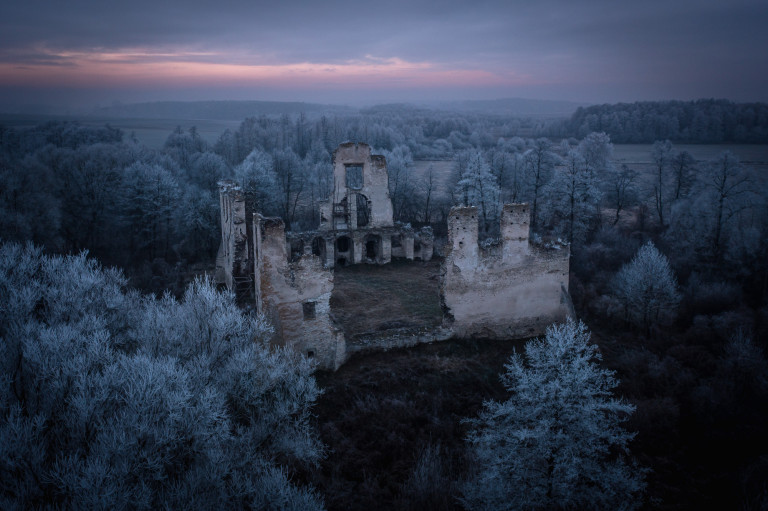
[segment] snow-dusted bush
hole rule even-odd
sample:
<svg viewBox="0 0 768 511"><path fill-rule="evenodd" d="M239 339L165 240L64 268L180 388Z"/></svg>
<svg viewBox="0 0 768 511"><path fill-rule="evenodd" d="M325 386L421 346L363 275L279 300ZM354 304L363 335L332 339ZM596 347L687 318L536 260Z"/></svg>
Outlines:
<svg viewBox="0 0 768 511"><path fill-rule="evenodd" d="M614 294L624 305L626 319L638 326L645 329L666 319L674 317L680 298L677 281L666 256L660 253L651 241L640 248L632 260L621 268L614 278L612 285Z"/></svg>

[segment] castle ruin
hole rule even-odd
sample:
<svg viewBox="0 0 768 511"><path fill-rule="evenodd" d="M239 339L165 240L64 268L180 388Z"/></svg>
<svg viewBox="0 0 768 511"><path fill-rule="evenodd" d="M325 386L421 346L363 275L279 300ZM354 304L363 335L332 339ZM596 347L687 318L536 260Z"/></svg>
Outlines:
<svg viewBox="0 0 768 511"><path fill-rule="evenodd" d="M331 315L330 298L334 288L334 267L355 264L388 264L392 257L428 261L433 257L434 238L429 227L416 231L409 226L394 223L385 157L371 154L370 146L362 143L343 143L333 154L334 185L331 197L320 203L320 226L315 232L286 233L282 219L265 217L247 210L241 189L232 182L220 182L222 241L217 260L217 280L239 296L255 300L257 310L270 320L275 330L273 344L290 347L316 360L320 368L334 370L341 366L352 351L360 349L359 345L350 346ZM539 246L528 241L530 210L527 204L508 204L503 207L501 218L501 240L485 247L478 244L478 216L475 207L454 207L448 217L448 246L442 266L440 289L443 318L442 326L416 334L399 332L381 336L366 345L366 349L404 346L456 337L511 339L541 335L549 324L563 320L572 313L568 293L569 249L567 245Z"/></svg>

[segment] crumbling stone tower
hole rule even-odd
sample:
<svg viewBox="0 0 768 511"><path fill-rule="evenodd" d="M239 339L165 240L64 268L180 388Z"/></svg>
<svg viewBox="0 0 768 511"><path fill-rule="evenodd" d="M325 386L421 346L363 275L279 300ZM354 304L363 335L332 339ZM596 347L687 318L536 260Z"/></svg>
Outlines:
<svg viewBox="0 0 768 511"><path fill-rule="evenodd" d="M225 284L227 288L234 292L240 301L251 297L253 289L253 248L249 240L250 223L248 214L246 210L246 202L241 188L233 182L225 181L219 183L220 189L220 216L222 239L217 256L216 265L216 281Z"/></svg>
<svg viewBox="0 0 768 511"><path fill-rule="evenodd" d="M330 299L333 288L333 269L324 265L320 257L310 253L304 254L296 260L289 260L283 221L279 218L265 218L255 213L253 222L255 293L257 310L266 316L275 329L273 344L286 346L315 360L321 368L336 370L346 359L344 335L333 324L330 313Z"/></svg>
<svg viewBox="0 0 768 511"><path fill-rule="evenodd" d="M321 202L320 211L320 230L355 230L359 228L393 227L393 210L389 190L388 175L385 158L380 155L372 155L369 144L348 142L339 145L333 154L333 166L334 184L332 195L328 200Z"/></svg>
<svg viewBox="0 0 768 511"><path fill-rule="evenodd" d="M393 221L393 210L389 190L387 166L384 156L372 154L369 144L348 142L339 145L333 155L333 168L334 184L331 197L320 202L320 220L319 231L324 239L323 254L328 265L358 264L363 262L385 264L393 257L428 260L432 257L434 240L431 230L426 228L416 232L408 226L395 225ZM320 241L312 240L313 245L320 246Z"/></svg>

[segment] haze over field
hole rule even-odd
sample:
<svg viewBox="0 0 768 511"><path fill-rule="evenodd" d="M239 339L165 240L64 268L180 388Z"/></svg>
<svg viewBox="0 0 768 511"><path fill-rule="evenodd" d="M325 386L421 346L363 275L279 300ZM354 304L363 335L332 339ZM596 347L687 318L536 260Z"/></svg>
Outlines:
<svg viewBox="0 0 768 511"><path fill-rule="evenodd" d="M684 0L622 4L601 0L574 3L557 0L524 4L499 0L472 2L393 1L386 4L348 1L283 3L237 0L222 2L106 2L74 0L65 6L48 0L1 3L0 7L0 111L20 112L40 104L89 107L119 102L252 99L357 104L391 101L455 100L518 97L594 102L722 97L736 101L768 101L768 31L768 4L760 0L716 1Z"/></svg>

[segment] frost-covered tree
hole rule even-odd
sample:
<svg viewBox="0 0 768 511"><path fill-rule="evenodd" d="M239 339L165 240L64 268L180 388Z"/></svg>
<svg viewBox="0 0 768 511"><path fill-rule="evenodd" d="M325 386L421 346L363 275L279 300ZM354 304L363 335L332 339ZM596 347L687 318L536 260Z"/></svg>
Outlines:
<svg viewBox="0 0 768 511"><path fill-rule="evenodd" d="M680 300L677 281L666 256L660 253L651 241L640 248L632 260L621 268L614 278L612 285L614 294L624 306L625 318L639 327L646 329L659 322L675 315L677 306Z"/></svg>
<svg viewBox="0 0 768 511"><path fill-rule="evenodd" d="M169 169L160 164L136 162L126 170L123 182L124 190L122 198L123 214L129 226L128 232L131 239L131 249L147 254L150 259L162 256L167 259L175 227L174 222L176 205L180 195L178 182Z"/></svg>
<svg viewBox="0 0 768 511"><path fill-rule="evenodd" d="M500 191L496 178L480 152L474 152L469 155L465 168L456 186L454 193L455 200L458 204L477 207L482 223L480 232L487 233L491 232L493 220L497 219L500 213L500 205L499 201Z"/></svg>
<svg viewBox="0 0 768 511"><path fill-rule="evenodd" d="M20 161L13 161L4 155L0 155L0 217L0 231L5 239L17 241L32 240L51 248L57 248L65 242L60 238L62 209L61 200L56 197L59 179L50 168L36 158L29 156Z"/></svg>
<svg viewBox="0 0 768 511"><path fill-rule="evenodd" d="M501 203L518 203L527 200L528 189L526 183L527 173L527 163L526 159L522 153L509 153L505 151L497 150L493 156L493 164L492 171L497 177L502 195Z"/></svg>
<svg viewBox="0 0 768 511"><path fill-rule="evenodd" d="M736 156L727 150L707 165L702 165L698 178L688 194L673 204L669 230L665 236L665 241L679 253L720 264L724 261L734 262L736 269L753 256L747 254L759 252L759 234L765 215L761 214L760 203L764 194L759 193L759 183L749 169L742 166ZM745 257L739 261L742 256L732 259L739 252Z"/></svg>
<svg viewBox="0 0 768 511"><path fill-rule="evenodd" d="M611 160L613 153L613 145L608 135L603 132L592 132L579 142L577 149L583 159L586 170L598 178L607 171L609 170L612 164Z"/></svg>
<svg viewBox="0 0 768 511"><path fill-rule="evenodd" d="M622 423L635 407L612 395L618 383L613 372L599 367L600 355L595 345L589 343L590 334L584 324L569 320L566 324L549 326L544 338L526 343L524 356L515 353L506 365L502 380L511 397L503 402L486 402L478 418L468 421L473 427L468 439L477 463L477 472L463 489L463 501L469 509L501 510L572 509L633 509L640 505L639 499L644 489L643 471L626 460L627 445L634 435L623 428Z"/></svg>
<svg viewBox="0 0 768 511"><path fill-rule="evenodd" d="M434 169L432 164L430 164L426 173L421 180L419 188L423 199L423 206L421 219L424 223L429 224L432 222L432 212L434 207L433 202L433 194L435 193L436 181Z"/></svg>
<svg viewBox="0 0 768 511"><path fill-rule="evenodd" d="M125 280L117 270L105 270L84 255L48 258L34 247L8 243L0 246L0 391L0 509L285 509L298 510L323 508L315 494L288 481L288 466L316 462L324 452L309 422L309 409L319 393L309 361L281 349L271 350L263 343L269 328L262 319L241 314L232 295L218 292L210 281L196 281L182 299L143 297L125 288Z"/></svg>
<svg viewBox="0 0 768 511"><path fill-rule="evenodd" d="M636 182L638 173L623 163L619 169L613 169L608 172L607 178L604 182L607 197L611 202L611 206L615 208L614 227L619 221L621 212L630 202L636 198L637 192Z"/></svg>
<svg viewBox="0 0 768 511"><path fill-rule="evenodd" d="M308 184L308 172L306 167L293 150L289 148L282 150L278 150L273 153L273 167L278 186L278 208L288 231L294 219L299 201Z"/></svg>
<svg viewBox="0 0 768 511"><path fill-rule="evenodd" d="M558 170L555 176L546 189L548 215L557 230L561 231L567 238L570 243L577 241L583 241L589 228L589 220L591 213L599 203L601 196L594 173L589 171L580 153L575 150L570 150L564 160L564 166Z"/></svg>
<svg viewBox="0 0 768 511"><path fill-rule="evenodd" d="M725 151L709 166L702 179L703 193L702 198L709 207L714 223L711 241L713 254L718 258L722 252L723 234L726 226L736 215L748 205L747 199L751 191L749 187L751 183L750 175L742 168L737 157L729 151Z"/></svg>
<svg viewBox="0 0 768 511"><path fill-rule="evenodd" d="M670 194L671 184L671 177L670 173L672 160L674 155L672 144L668 139L664 141L656 141L653 145L651 151L651 158L653 165L653 175L652 192L654 204L661 228L666 228L665 217L665 210L667 206L667 198Z"/></svg>
<svg viewBox="0 0 768 511"><path fill-rule="evenodd" d="M255 148L241 163L234 168L234 179L241 186L246 198L253 210L269 216L279 213L277 208L279 193L277 178L274 171L272 158L268 153Z"/></svg>
<svg viewBox="0 0 768 511"><path fill-rule="evenodd" d="M333 167L331 161L331 157L325 149L320 141L316 140L312 145L310 150L304 160L304 165L308 173L308 191L309 199L308 204L304 204L302 219L306 225L316 226L320 223L319 212L319 201L324 200L331 196L333 187Z"/></svg>
<svg viewBox="0 0 768 511"><path fill-rule="evenodd" d="M189 182L197 186L203 190L215 192L217 189L217 182L222 179L229 176L229 170L225 161L222 157L215 153L211 152L206 152L202 153L196 153L192 158L190 168L187 174Z"/></svg>
<svg viewBox="0 0 768 511"><path fill-rule="evenodd" d="M167 138L164 145L163 150L175 160L182 169L189 170L196 155L206 151L208 144L200 136L195 126L190 127L187 132L182 131L181 127L179 125Z"/></svg>
<svg viewBox="0 0 768 511"><path fill-rule="evenodd" d="M584 163L584 171L589 182L596 183L606 176L611 170L613 166L612 162L613 146L608 135L603 132L591 132L584 139L580 141L576 149ZM599 192L595 189L598 194L595 201L592 205L592 219L591 221L592 227L598 226L601 222L600 199Z"/></svg>
<svg viewBox="0 0 768 511"><path fill-rule="evenodd" d="M201 189L195 186L188 186L184 191L175 212L178 224L183 226L181 241L176 248L183 256L192 257L196 254L205 254L209 257L214 257L221 237L219 220L220 210L218 195L214 191Z"/></svg>
<svg viewBox="0 0 768 511"><path fill-rule="evenodd" d="M688 151L684 151L675 152L672 156L671 162L673 185L674 191L673 196L673 200L679 200L687 195L691 187L695 180L695 167L696 161Z"/></svg>
<svg viewBox="0 0 768 511"><path fill-rule="evenodd" d="M531 219L530 224L535 231L538 224L539 201L543 193L545 186L549 183L552 178L555 165L558 161L558 157L551 149L551 142L545 138L540 138L532 142L531 147L523 154L525 169L525 181L528 195L531 201Z"/></svg>
<svg viewBox="0 0 768 511"><path fill-rule="evenodd" d="M409 203L415 192L415 184L411 174L411 169L413 165L413 158L410 150L407 145L402 144L394 147L392 151L383 150L381 152L386 158L389 181L389 187L393 210L393 216L396 221L406 221L412 219L410 214L412 209Z"/></svg>

